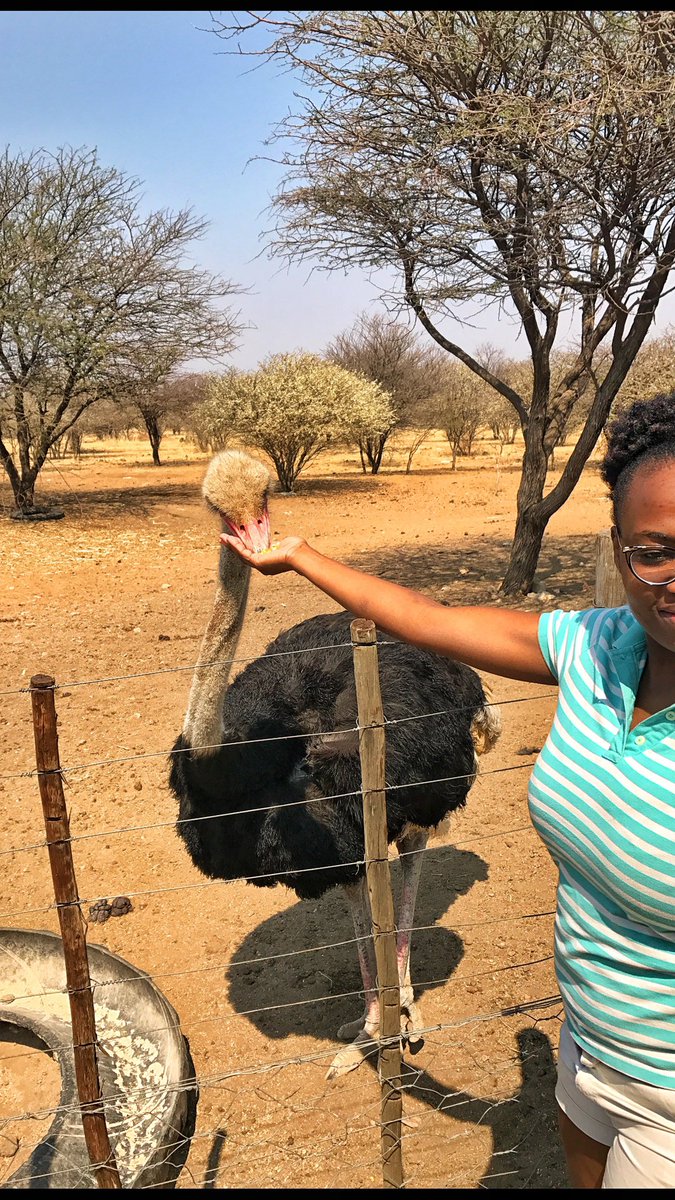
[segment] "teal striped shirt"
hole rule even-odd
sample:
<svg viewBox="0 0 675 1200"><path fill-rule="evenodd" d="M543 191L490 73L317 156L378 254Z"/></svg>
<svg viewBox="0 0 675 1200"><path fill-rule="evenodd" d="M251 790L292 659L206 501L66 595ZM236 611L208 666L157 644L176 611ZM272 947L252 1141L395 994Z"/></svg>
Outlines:
<svg viewBox="0 0 675 1200"><path fill-rule="evenodd" d="M555 966L571 1034L580 1047L606 1065L644 1082L675 1089L675 704L630 728L637 690L647 656L645 632L627 607L570 612L556 611L541 615L538 638L546 661L560 688L553 725L530 778L529 797L530 817L559 870L555 932Z"/></svg>

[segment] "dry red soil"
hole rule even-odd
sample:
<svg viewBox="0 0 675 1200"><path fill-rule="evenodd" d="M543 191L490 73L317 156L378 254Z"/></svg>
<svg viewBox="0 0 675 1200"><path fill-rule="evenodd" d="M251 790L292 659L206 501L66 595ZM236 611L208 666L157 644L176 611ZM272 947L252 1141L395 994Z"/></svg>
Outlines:
<svg viewBox="0 0 675 1200"><path fill-rule="evenodd" d="M52 462L43 473L42 492L65 508L64 520L32 524L10 521L10 493L1 490L3 579L0 655L1 825L0 925L59 930L47 857L44 830L35 770L30 697L21 690L38 671L56 676L60 745L80 896L89 904L100 897L130 896L133 912L89 929L89 936L152 975L178 1012L201 1082L196 1134L178 1187L378 1187L382 1184L379 1137L380 1088L369 1062L345 1077L326 1082L339 1024L359 1014L361 985L348 910L337 890L317 902L301 902L286 888L260 889L242 882L204 884L174 832L175 803L167 788L167 753L181 727L194 664L211 607L219 548L217 522L202 506L199 490L207 459L177 437L168 437L159 470L143 440L86 444L82 459ZM406 1059L404 1166L409 1187L559 1188L567 1185L556 1132L553 1092L560 1006L503 1016L500 1010L557 994L551 959L555 871L527 819L527 771L552 719L554 690L489 677L502 708L503 736L485 759L465 809L425 854L411 966L429 1033L421 1054ZM446 444L438 437L421 449L412 474L404 474L404 454L392 452L380 475L363 477L354 454L324 455L299 480L297 494L271 497L273 530L301 534L329 554L451 603L495 603L512 533L520 450L485 441L452 473ZM524 598L523 608L592 606L596 533L609 525L609 509L595 463L590 463L568 504L550 522L539 568L538 585L554 599ZM258 655L282 628L335 606L303 579L255 576L238 656ZM44 1054L18 1056L20 1048L5 1045L0 1063L0 1120L58 1104L58 1069ZM0 1183L15 1168L47 1125L31 1119L0 1124Z"/></svg>

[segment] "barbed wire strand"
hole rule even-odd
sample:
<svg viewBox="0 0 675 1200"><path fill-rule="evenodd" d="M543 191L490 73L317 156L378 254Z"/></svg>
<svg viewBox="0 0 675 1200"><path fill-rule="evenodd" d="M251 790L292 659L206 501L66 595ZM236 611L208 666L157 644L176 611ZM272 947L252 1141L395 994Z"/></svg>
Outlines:
<svg viewBox="0 0 675 1200"><path fill-rule="evenodd" d="M289 875L302 875L312 872L364 866L382 860L376 859L370 860L365 858L353 861L310 867L281 870L253 875L235 876L231 878L205 879L195 883L177 885L166 887L124 892L127 898L201 889L209 887L229 886L242 882L252 882L262 879L273 878L282 881L282 877ZM101 897L90 896L62 904L57 902L49 905L18 911L0 913L0 920L13 919L39 913L45 913L75 904L80 905L92 903ZM533 832L533 826L529 823L488 834L474 835L444 845L451 849L467 844L473 844L524 831ZM399 852L398 858L435 851L445 848L434 844L410 851ZM353 878L357 878L356 871Z"/></svg>
<svg viewBox="0 0 675 1200"><path fill-rule="evenodd" d="M349 938L295 950L184 969L179 971L145 971L141 974L105 980L90 979L92 991L111 986L146 983L148 979L155 981L159 979L176 978L245 966L255 965L344 947L375 939L373 932ZM461 922L453 925L453 930L470 929L525 920L541 919L555 915L555 910L548 910L540 913L525 913L477 921ZM89 990L89 988L66 988L45 990L35 993L13 995L11 1003L22 1000L41 999L51 996L62 995L66 996ZM444 926L435 923L427 925L416 925L408 927L397 927L397 934L407 933L411 935L415 933L444 930Z"/></svg>
<svg viewBox="0 0 675 1200"><path fill-rule="evenodd" d="M108 683L154 677L160 675L210 669L215 667L232 666L282 657L344 649L355 649L351 641L346 642L296 648L291 650L273 651L265 651L250 656L200 661L177 666L157 668L140 672L130 672L117 675L84 679L69 680L51 685L54 691L77 687L92 686ZM29 694L34 689L29 686L11 689L0 690L0 696ZM401 640L377 638L377 649L402 645Z"/></svg>
<svg viewBox="0 0 675 1200"><path fill-rule="evenodd" d="M218 666L231 666L255 661L259 658L264 659L336 649L353 648L351 642L297 648L293 650L271 652L239 658L206 660L179 666L152 669L148 671L128 673L120 675L68 681L54 684L50 689L55 691L73 687L92 686L106 683L130 680L166 674L212 668ZM0 691L0 696L24 694L30 694L34 689L29 687ZM391 641L378 641L378 647L396 644Z"/></svg>
<svg viewBox="0 0 675 1200"><path fill-rule="evenodd" d="M362 788L346 792L315 797L304 797L300 800L245 809L230 810L217 813L124 827L77 834L59 840L59 845L128 833L132 833L196 823L207 821L274 811L356 797L362 795ZM384 784L383 793L450 782L457 782L473 778L476 783L490 775L507 773L518 770L523 770L534 765L533 760L501 768L481 769L475 772L397 784ZM46 848L49 844L45 839L40 842L0 850L0 857L7 855Z"/></svg>
<svg viewBox="0 0 675 1200"><path fill-rule="evenodd" d="M361 732L362 728L356 724L331 730L305 731L293 734L273 735L259 738L241 739L210 744L188 745L181 747L108 758L60 767L58 773L64 775L97 767L161 757L170 758L175 755L197 751L211 751L240 746L255 745L303 739L309 741L322 739L351 732ZM473 709L474 705L464 705L422 714L414 714L399 718L385 718L383 723L373 723L369 728L384 728L413 721L430 719ZM534 695L486 702L482 708L500 708L508 705L546 699L547 695L543 696ZM31 769L16 773L0 775L0 783L18 779L38 777L45 772Z"/></svg>
<svg viewBox="0 0 675 1200"><path fill-rule="evenodd" d="M191 1023L192 1026L224 1022L234 1020L240 1017L258 1016L267 1013L305 1007L309 1005L364 996L363 988L355 990L296 1000L223 1014L195 1018ZM540 958L480 971L468 976L450 976L415 982L416 989L437 986L449 982L464 984L487 975L498 974L514 970L518 970L552 961L554 956L549 954ZM128 1031L114 1035L106 1035L93 1041L78 1044L78 1048L93 1047L102 1044L106 1046L129 1037ZM144 1036L166 1032L181 1032L181 1025L179 1021L172 1023L168 1022L159 1026L143 1030ZM44 1052L42 1049L27 1051L4 1057L3 1062L21 1058L34 1057ZM56 1054L59 1047L45 1046L49 1052ZM373 1041L372 1045L377 1046L377 1042Z"/></svg>
<svg viewBox="0 0 675 1200"><path fill-rule="evenodd" d="M218 1086L229 1079L277 1071L292 1065L321 1061L327 1057L335 1057L335 1046L310 1055L297 1055L270 1063L257 1063L223 1072L211 1077L201 1078L193 1076L181 1083L158 1086L145 1085L108 1095L104 1098L106 1105L130 1097L146 1096L151 1097L158 1092L165 1094L175 1094ZM418 1032L422 1035L460 1028L476 1023L484 1023L510 1016L527 1014L540 1008L550 1008L562 1001L559 992L547 996L510 1005L489 1013L474 1014L448 1022L442 1022L422 1027ZM61 1113L72 1114L81 1112L81 1106L78 1102L44 1109L37 1109L25 1114L12 1114L2 1119L7 1122L44 1118ZM362 1043L361 1048L366 1055L373 1053L380 1043L374 1040ZM55 1055L69 1047L44 1047ZM102 1046L115 1039L105 1037L101 1041ZM363 994L355 992L343 994L349 996ZM343 996L332 996L327 999L339 999ZM161 1030L170 1029L170 1026L161 1026ZM32 1053L45 1053L41 1050ZM242 1013L231 1016L247 1015ZM269 1011L264 1009L251 1011ZM96 1045L100 1043L85 1043Z"/></svg>

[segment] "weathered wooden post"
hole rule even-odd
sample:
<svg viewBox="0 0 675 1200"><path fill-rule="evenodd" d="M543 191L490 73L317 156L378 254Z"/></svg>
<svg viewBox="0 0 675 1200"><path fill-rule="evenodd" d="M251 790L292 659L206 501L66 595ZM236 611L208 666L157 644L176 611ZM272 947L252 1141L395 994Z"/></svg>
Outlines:
<svg viewBox="0 0 675 1200"><path fill-rule="evenodd" d="M402 1103L401 1079L400 1000L396 945L396 931L389 865L386 810L384 717L379 681L376 629L372 621L357 618L351 624L359 729L359 744L362 778L366 872L375 949L380 1007L380 1042L378 1067L382 1090L381 1119L381 1139L383 1182L385 1187L403 1188L403 1173L401 1139Z"/></svg>
<svg viewBox="0 0 675 1200"><path fill-rule="evenodd" d="M52 676L39 674L32 677L30 683L37 768L52 877L60 925L71 1014L75 1072L85 1141L98 1188L121 1188L119 1173L110 1143L105 1116L96 1055L97 1038L84 923L81 911L71 847L69 824L61 774L54 693L55 681Z"/></svg>
<svg viewBox="0 0 675 1200"><path fill-rule="evenodd" d="M614 562L612 541L610 531L605 529L596 536L596 569L594 607L609 608L623 606L626 602L625 592L621 576Z"/></svg>

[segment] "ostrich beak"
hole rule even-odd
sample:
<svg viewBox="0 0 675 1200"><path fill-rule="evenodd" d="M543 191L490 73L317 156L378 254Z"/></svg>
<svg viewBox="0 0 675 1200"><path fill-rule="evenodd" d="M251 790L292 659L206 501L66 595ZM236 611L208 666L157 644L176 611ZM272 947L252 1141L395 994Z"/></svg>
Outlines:
<svg viewBox="0 0 675 1200"><path fill-rule="evenodd" d="M238 524L224 516L224 522L231 534L239 540L246 548L254 553L260 553L269 549L271 541L270 520L267 508L265 508L260 516Z"/></svg>

